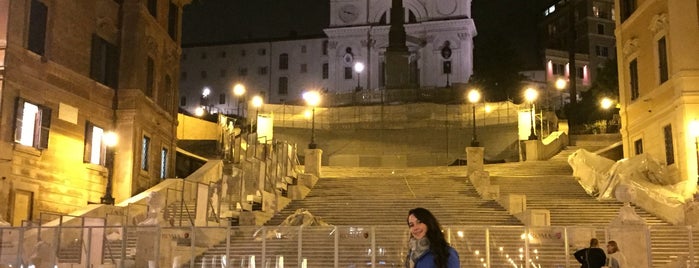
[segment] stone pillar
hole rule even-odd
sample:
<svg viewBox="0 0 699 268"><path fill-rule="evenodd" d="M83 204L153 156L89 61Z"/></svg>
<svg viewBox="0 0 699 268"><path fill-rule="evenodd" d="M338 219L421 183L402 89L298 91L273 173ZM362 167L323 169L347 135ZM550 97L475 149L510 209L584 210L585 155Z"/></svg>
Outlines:
<svg viewBox="0 0 699 268"><path fill-rule="evenodd" d="M314 175L319 178L321 177L321 171L322 149L305 149L305 173Z"/></svg>
<svg viewBox="0 0 699 268"><path fill-rule="evenodd" d="M467 161L467 176L469 176L475 171L483 171L484 163L483 159L484 155L484 147L466 147Z"/></svg>
<svg viewBox="0 0 699 268"><path fill-rule="evenodd" d="M539 153L538 153L540 142L537 140L526 140L528 141L524 141L525 145L525 153L526 153L525 157L525 161L534 161L539 160Z"/></svg>
<svg viewBox="0 0 699 268"><path fill-rule="evenodd" d="M650 242L650 236L648 231L648 227L644 219L637 215L634 209L629 203L636 199L636 189L626 184L619 184L615 190L615 195L616 199L624 203L615 219L613 219L609 226L609 240L613 240L617 242L620 250L625 256L626 260L626 267L652 267L649 262Z"/></svg>

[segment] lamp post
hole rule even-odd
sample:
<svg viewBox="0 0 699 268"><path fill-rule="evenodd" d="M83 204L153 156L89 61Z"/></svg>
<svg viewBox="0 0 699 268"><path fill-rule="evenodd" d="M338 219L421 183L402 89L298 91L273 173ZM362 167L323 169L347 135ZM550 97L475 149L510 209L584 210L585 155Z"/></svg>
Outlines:
<svg viewBox="0 0 699 268"><path fill-rule="evenodd" d="M101 199L101 203L104 204L112 205L116 202L112 194L112 190L114 167L114 159L116 154L115 147L118 141L116 133L112 132L108 132L104 134L102 141L106 148L105 165L107 169L107 181L105 189L105 195Z"/></svg>
<svg viewBox="0 0 699 268"><path fill-rule="evenodd" d="M252 102L253 108L254 106L256 110L255 117L255 123L257 126L257 118L259 114L259 109L263 104L263 100L261 96L257 95L252 98ZM251 127L250 131L251 133L253 132L253 128L252 121L251 122L250 128Z"/></svg>
<svg viewBox="0 0 699 268"><path fill-rule="evenodd" d="M690 122L689 127L689 131L690 135L694 138L696 155L697 167L697 183L699 186L699 120L695 119L694 119ZM699 197L699 193L698 193L694 195L694 200L697 201Z"/></svg>
<svg viewBox="0 0 699 268"><path fill-rule="evenodd" d="M555 83L555 86L558 91L559 89L560 95L560 109L562 110L564 105L564 101L563 94L564 91L567 86L567 82L566 80L562 78L558 78Z"/></svg>
<svg viewBox="0 0 699 268"><path fill-rule="evenodd" d="M233 88L233 92L237 99L237 113L238 117L242 117L241 114L241 100L242 96L246 93L246 89L244 85L239 83L236 83Z"/></svg>
<svg viewBox="0 0 699 268"><path fill-rule="evenodd" d="M204 87L202 91L202 105L205 105L207 108L209 113L211 112L209 107L208 100L208 96L210 95L211 91L209 87Z"/></svg>
<svg viewBox="0 0 699 268"><path fill-rule="evenodd" d="M536 134L535 133L534 127L535 123L534 116L535 118L534 109L534 102L536 99L538 95L538 91L535 89L530 87L525 90L524 95L525 93L525 98L530 104L530 110L531 124L529 140L537 140L538 138Z"/></svg>
<svg viewBox="0 0 699 268"><path fill-rule="evenodd" d="M360 76L365 67L363 63L361 62L356 62L354 65L354 70L357 74L357 86L355 90L358 91L359 91L362 89L360 83Z"/></svg>
<svg viewBox="0 0 699 268"><path fill-rule="evenodd" d="M603 133L608 133L609 123L609 114L610 109L614 103L613 100L607 97L605 97L600 100L600 106L605 112L604 111L605 117L605 132Z"/></svg>
<svg viewBox="0 0 699 268"><path fill-rule="evenodd" d="M479 142L477 141L476 124L476 113L475 109L476 105L480 99L482 97L480 93L477 89L473 89L468 92L468 100L472 105L472 120L473 124L472 127L473 133L472 140L470 146L473 147L479 147Z"/></svg>
<svg viewBox="0 0 699 268"><path fill-rule="evenodd" d="M315 143L315 108L320 102L320 94L318 91L312 90L314 91L309 91L305 92L302 96L305 101L306 101L307 105L311 106L311 115L312 123L311 138L310 142L308 146L309 149L316 149L317 145Z"/></svg>

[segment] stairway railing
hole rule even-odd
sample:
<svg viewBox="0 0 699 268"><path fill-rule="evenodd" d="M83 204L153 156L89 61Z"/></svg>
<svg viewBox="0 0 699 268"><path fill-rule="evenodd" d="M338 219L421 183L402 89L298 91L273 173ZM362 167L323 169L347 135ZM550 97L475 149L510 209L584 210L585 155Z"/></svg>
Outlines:
<svg viewBox="0 0 699 268"><path fill-rule="evenodd" d="M178 267L237 267L244 262L248 268L254 261L257 267L285 263L285 267L392 267L401 267L407 251L408 229L405 225L377 226L288 226L266 227L244 226L175 228L151 226L122 226L125 234L132 228L138 232L140 239L152 239L157 242L147 245L136 245L134 259L127 259L124 252L113 260L98 260L87 258L80 264L97 266L116 261L127 267L147 267L147 262L153 262L158 267L172 267L175 260L180 262ZM444 226L443 231L448 241L459 253L462 267L575 267L580 266L571 255L577 249L586 247L590 237L598 238L602 246L609 240L624 241L624 237L615 227L601 226L534 227L516 226ZM631 267L664 267L673 263L695 268L699 259L696 249L699 243L698 232L691 227L655 226L638 228L639 235L619 244ZM22 252L25 248L30 249L33 245L25 245L21 238L32 231L34 227L0 227L3 241L0 248L0 266L25 267L31 264L34 251ZM104 243L99 239L85 239L88 257L91 252L99 252ZM85 226L86 234L104 232L116 226ZM59 258L49 258L44 264L61 266ZM191 234L190 243L178 244L185 233ZM48 252L56 252L58 244L48 243ZM666 242L682 246L669 251ZM49 233L58 233L58 226L41 228L52 229ZM11 244L3 243L10 239L16 242Z"/></svg>

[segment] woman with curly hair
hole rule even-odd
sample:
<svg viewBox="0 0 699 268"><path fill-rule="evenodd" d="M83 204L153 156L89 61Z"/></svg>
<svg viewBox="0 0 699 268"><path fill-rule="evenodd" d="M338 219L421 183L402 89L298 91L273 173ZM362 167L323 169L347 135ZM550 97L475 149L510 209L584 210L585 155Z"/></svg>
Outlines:
<svg viewBox="0 0 699 268"><path fill-rule="evenodd" d="M424 208L414 208L409 211L407 221L411 235L409 243L409 249L406 262L406 267L411 268L456 268L460 267L460 263L458 254L455 249L450 246L445 239L438 221L430 211Z"/></svg>

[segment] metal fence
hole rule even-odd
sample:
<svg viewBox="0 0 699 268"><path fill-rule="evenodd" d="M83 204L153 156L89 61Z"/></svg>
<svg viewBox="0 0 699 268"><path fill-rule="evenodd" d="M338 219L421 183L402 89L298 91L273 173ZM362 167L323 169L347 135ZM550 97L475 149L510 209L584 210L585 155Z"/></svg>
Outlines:
<svg viewBox="0 0 699 268"><path fill-rule="evenodd" d="M0 267L228 267L244 268L257 267L402 267L406 255L409 234L406 225L386 226L323 226L257 227L253 226L219 227L185 227L169 228L150 226L97 226L89 223L105 222L95 218L85 219L83 226L42 227L38 226L14 227L0 227ZM696 238L698 232L690 227L657 226L633 228L591 227L456 226L444 226L444 235L459 254L462 267L580 267L572 255L575 250L587 246L591 237L598 238L602 247L608 240L617 240L631 267L697 267ZM664 243L677 244L681 250L667 250L673 246Z"/></svg>

